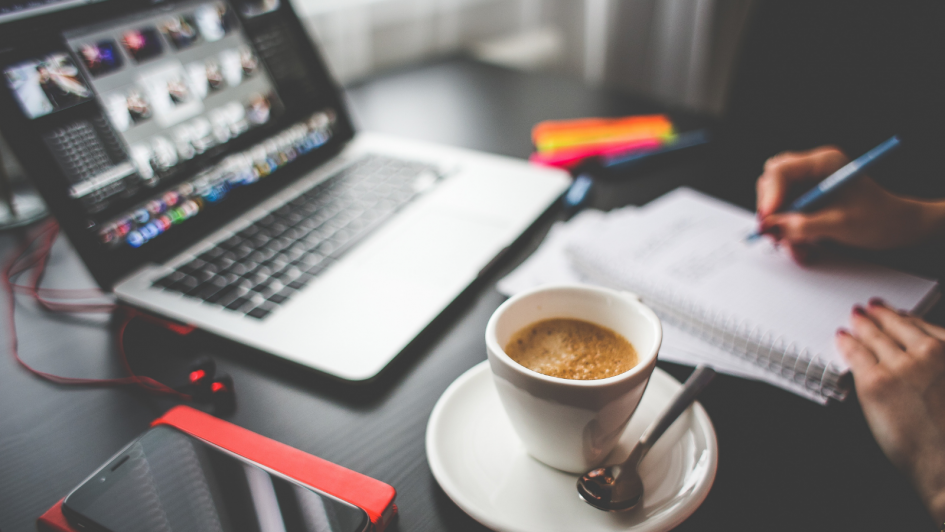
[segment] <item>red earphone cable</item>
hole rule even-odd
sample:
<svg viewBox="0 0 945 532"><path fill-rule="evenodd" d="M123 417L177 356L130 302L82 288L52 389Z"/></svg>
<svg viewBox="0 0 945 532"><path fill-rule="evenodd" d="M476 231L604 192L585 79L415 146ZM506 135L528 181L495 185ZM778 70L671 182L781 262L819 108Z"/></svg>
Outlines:
<svg viewBox="0 0 945 532"><path fill-rule="evenodd" d="M96 386L121 386L134 385L153 393L171 395L188 401L191 397L150 378L134 374L128 362L124 346L124 337L128 324L136 317L149 318L133 309L118 306L113 303L64 303L46 298L73 299L88 299L105 294L95 289L87 290L44 289L39 287L44 274L49 255L59 231L58 224L53 220L43 225L15 251L3 270L2 280L8 296L8 322L11 353L18 364L31 373L45 380L61 385ZM16 305L15 293L29 294L43 309L52 312L108 313L120 308L126 313L116 335L121 364L128 376L123 378L99 379L64 377L35 369L25 362L19 355L14 313ZM31 269L32 273L28 285L15 284L13 278ZM30 249L41 239L41 245L29 255Z"/></svg>

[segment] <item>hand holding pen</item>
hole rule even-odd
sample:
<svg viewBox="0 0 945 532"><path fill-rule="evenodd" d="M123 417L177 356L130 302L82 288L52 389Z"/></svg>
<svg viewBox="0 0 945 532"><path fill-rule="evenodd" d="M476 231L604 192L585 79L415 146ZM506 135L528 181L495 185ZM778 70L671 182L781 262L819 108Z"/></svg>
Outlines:
<svg viewBox="0 0 945 532"><path fill-rule="evenodd" d="M941 523L945 518L945 460L940 460L945 433L945 330L904 313L875 298L865 307L857 305L852 309L849 328L838 329L836 337L837 349L849 364L864 416L879 445L892 462L909 477L933 518ZM891 194L867 176L849 177L842 187L827 194L814 192L814 207L799 200L785 208L786 196L791 188L803 186L813 190L842 171L849 163L847 156L834 147L822 147L807 152L782 154L769 159L757 184L759 225L761 232L788 246L798 261L803 262L809 250L819 241L830 240L846 245L872 249L888 249L912 245L934 237L945 238L945 200L920 201Z"/></svg>
<svg viewBox="0 0 945 532"><path fill-rule="evenodd" d="M837 173L849 164L848 157L835 147L822 147L806 152L780 154L768 160L757 183L759 232L776 240L779 244L788 246L797 261L805 262L818 242L831 241L849 246L870 249L888 249L915 245L945 231L945 201L919 201L891 194L868 177L858 172L826 194L815 194L820 200L814 202L813 210L804 211L785 208L786 197L791 189L813 187L828 180L828 176Z"/></svg>

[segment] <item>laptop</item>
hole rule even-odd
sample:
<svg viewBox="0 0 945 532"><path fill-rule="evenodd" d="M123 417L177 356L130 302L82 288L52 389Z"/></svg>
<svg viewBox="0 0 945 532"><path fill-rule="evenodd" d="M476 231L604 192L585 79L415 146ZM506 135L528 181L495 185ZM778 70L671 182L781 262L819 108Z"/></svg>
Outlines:
<svg viewBox="0 0 945 532"><path fill-rule="evenodd" d="M531 166L525 161L354 130L341 94L289 2L282 0L82 0L44 3L37 13L0 12L0 127L96 281L123 302L352 382L372 379L561 196L571 182L565 172Z"/></svg>

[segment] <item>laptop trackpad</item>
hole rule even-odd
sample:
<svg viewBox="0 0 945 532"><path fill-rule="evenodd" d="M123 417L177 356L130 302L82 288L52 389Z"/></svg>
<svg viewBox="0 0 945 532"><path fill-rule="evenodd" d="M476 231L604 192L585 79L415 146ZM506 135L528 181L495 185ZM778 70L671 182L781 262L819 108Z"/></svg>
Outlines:
<svg viewBox="0 0 945 532"><path fill-rule="evenodd" d="M313 362L342 377L356 380L377 372L433 319L475 278L478 273L505 245L507 230L483 220L474 220L424 209L425 212L398 217L360 245L301 294L273 316L273 327L267 328L276 343L302 341Z"/></svg>

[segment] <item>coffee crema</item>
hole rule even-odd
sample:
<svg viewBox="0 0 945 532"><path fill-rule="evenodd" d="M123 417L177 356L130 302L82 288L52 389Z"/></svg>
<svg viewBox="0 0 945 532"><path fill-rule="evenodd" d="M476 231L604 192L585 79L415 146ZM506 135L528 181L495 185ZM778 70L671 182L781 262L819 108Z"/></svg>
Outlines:
<svg viewBox="0 0 945 532"><path fill-rule="evenodd" d="M625 372L637 365L638 357L634 348L628 340L611 329L582 320L567 318L554 318L533 323L517 331L505 347L506 354L519 364L531 370L553 377L578 380L596 380L615 376Z"/></svg>

